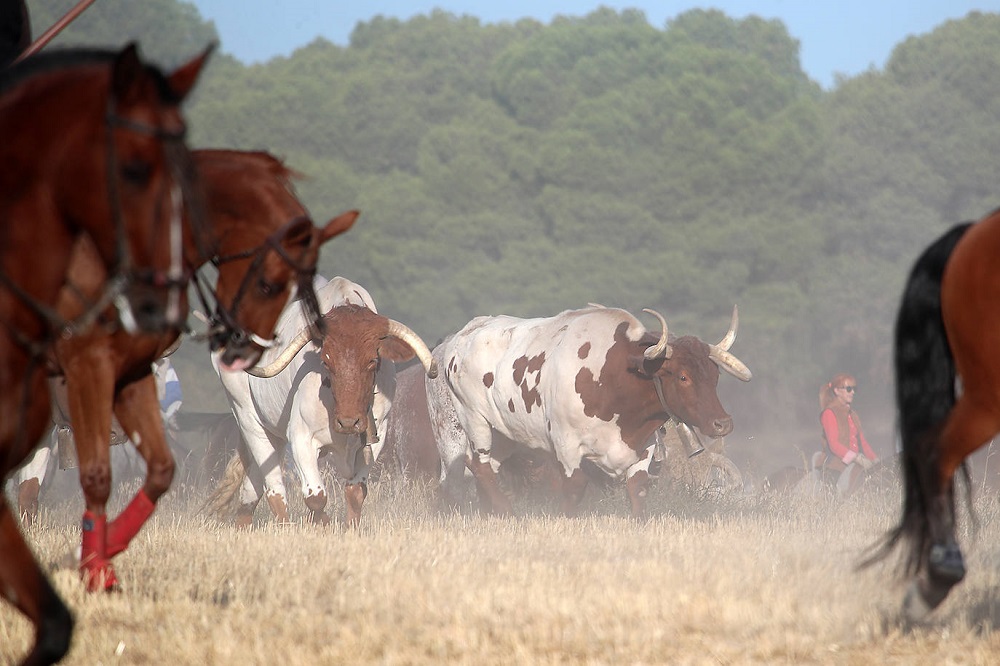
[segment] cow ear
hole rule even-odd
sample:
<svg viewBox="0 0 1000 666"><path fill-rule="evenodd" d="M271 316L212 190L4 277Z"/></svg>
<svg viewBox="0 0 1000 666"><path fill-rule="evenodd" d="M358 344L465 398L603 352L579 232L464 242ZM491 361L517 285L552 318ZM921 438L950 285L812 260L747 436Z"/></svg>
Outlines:
<svg viewBox="0 0 1000 666"><path fill-rule="evenodd" d="M407 344L394 336L390 335L382 339L382 341L379 352L380 357L395 362L403 362L414 358L415 354L414 350Z"/></svg>
<svg viewBox="0 0 1000 666"><path fill-rule="evenodd" d="M664 362L664 358L647 359L642 355L630 355L628 358L628 370L641 376L649 378L653 377L661 368Z"/></svg>

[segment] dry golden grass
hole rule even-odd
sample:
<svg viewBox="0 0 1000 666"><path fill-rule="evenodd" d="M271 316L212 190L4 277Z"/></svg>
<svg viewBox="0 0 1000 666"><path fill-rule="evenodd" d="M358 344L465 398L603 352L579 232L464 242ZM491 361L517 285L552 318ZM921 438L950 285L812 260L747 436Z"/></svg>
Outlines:
<svg viewBox="0 0 1000 666"><path fill-rule="evenodd" d="M971 573L926 625L909 629L897 618L901 593L892 562L860 572L853 570L863 550L879 537L898 514L898 489L875 490L839 503L829 497L770 496L707 501L664 486L651 496L654 517L642 523L628 519L621 490L588 498L585 516L573 520L521 505L522 518L502 519L437 513L429 491L388 481L372 488L362 530L273 525L259 509L260 526L244 533L195 513L204 495L180 490L166 497L153 520L116 562L125 592L114 596L84 594L75 572L56 564L78 540L78 509L71 501L51 507L28 535L78 621L68 664L585 664L991 664L1000 662L997 564L1000 559L996 500L976 501L981 527L977 536L963 535ZM0 662L8 663L25 654L31 627L8 606L0 607Z"/></svg>

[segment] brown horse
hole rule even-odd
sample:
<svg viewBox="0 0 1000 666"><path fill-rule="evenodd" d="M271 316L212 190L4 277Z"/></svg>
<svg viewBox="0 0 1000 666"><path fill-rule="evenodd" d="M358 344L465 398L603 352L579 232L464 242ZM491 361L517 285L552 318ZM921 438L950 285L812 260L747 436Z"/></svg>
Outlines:
<svg viewBox="0 0 1000 666"><path fill-rule="evenodd" d="M138 328L161 329L182 313L165 314L167 302L185 287L171 269L179 265L166 240L181 227L192 187L180 105L191 90L208 55L207 51L167 76L141 61L133 44L117 52L85 50L64 51L32 57L0 73L0 251L0 478L5 478L32 450L48 424L49 406L43 365L52 339L84 329L98 309L88 306L79 321L71 322L53 310L66 276L75 239L85 233L97 247L103 268L113 278L98 291L99 305L116 300ZM28 616L36 628L35 644L25 663L52 663L66 654L72 629L71 617L46 580L24 542L6 500L0 496L0 594Z"/></svg>
<svg viewBox="0 0 1000 666"><path fill-rule="evenodd" d="M899 420L904 498L901 520L869 562L881 558L903 540L909 547L905 570L912 578L902 607L909 619L920 619L939 605L967 571L956 537L955 476L959 472L969 481L966 458L1000 432L1000 357L996 352L1000 322L1000 283L995 276L997 258L1000 254L1000 211L995 211L979 222L958 224L930 245L916 261L905 286L895 326L895 358L896 396Z"/></svg>
<svg viewBox="0 0 1000 666"><path fill-rule="evenodd" d="M123 551L154 510L156 502L169 489L176 465L165 437L151 364L177 339L177 332L155 335L94 327L87 333L60 340L55 345L57 363L64 373L86 507L82 524L81 575L91 591L116 588L118 582L110 559ZM321 244L350 228L359 214L351 210L317 229L290 187L291 171L269 154L214 150L194 152L195 167L203 188L212 247L206 255L190 242L185 252L188 268L193 271L210 260L217 268L215 327L211 335L212 350L222 349L231 370L253 366L269 343L279 314L295 291L310 293ZM112 411L147 464L146 483L115 521L108 522L105 508L111 492L110 442ZM58 306L61 316L76 317L81 305L80 293L91 296L99 289L101 266L91 244L80 242L70 270L69 286L63 290Z"/></svg>

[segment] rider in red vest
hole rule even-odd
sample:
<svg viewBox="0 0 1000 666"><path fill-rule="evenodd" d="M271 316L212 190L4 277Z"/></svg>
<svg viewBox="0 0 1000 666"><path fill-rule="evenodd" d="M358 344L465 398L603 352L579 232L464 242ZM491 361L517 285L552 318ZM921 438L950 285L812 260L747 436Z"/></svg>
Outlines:
<svg viewBox="0 0 1000 666"><path fill-rule="evenodd" d="M821 420L825 440L830 454L839 460L845 466L856 463L866 470L879 460L865 437L857 412L852 407L858 382L850 375L841 373L835 376L832 380L822 387L820 392Z"/></svg>

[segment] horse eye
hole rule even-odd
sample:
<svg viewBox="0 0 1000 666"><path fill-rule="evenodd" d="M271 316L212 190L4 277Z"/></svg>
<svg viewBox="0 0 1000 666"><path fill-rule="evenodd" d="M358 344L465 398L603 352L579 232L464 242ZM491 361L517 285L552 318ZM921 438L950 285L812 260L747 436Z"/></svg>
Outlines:
<svg viewBox="0 0 1000 666"><path fill-rule="evenodd" d="M148 162L138 161L130 161L122 164L121 169L122 177L127 181L135 185L142 186L146 185L150 181L152 172L152 167Z"/></svg>
<svg viewBox="0 0 1000 666"><path fill-rule="evenodd" d="M257 287L260 294L265 297L272 297L280 292L280 286L266 280L262 279L258 281Z"/></svg>

